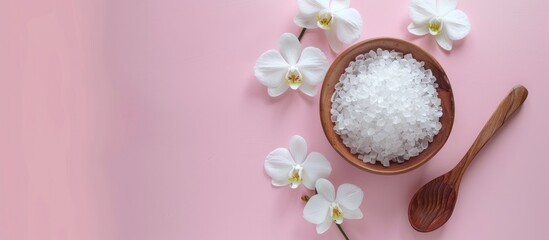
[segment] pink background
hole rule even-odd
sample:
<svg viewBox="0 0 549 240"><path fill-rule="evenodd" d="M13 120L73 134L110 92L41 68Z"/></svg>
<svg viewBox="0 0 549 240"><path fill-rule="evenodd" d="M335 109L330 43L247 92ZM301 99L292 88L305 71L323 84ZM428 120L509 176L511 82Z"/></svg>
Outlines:
<svg viewBox="0 0 549 240"><path fill-rule="evenodd" d="M253 66L260 53L277 46L278 37L285 32L300 33L292 20L297 11L294 0L225 0L203 1L151 0L26 0L0 1L0 239L110 240L121 239L342 239L334 225L326 234L317 235L313 226L302 218L303 203L299 199L304 189L273 188L263 169L263 159L274 148L287 146L291 135L300 134L307 139L311 151L322 152L331 162L334 170L330 180L336 184L353 183L365 190L364 219L345 221L343 225L351 239L547 239L549 235L549 198L547 150L549 86L549 29L546 25L549 2L543 0L511 1L488 0L482 1L462 0L458 6L471 18L472 30L465 40L457 42L452 53L443 52L431 37L414 37L406 31L408 0L353 0L350 5L360 12L364 20L362 39L386 36L407 39L430 51L445 68L454 89L456 116L453 131L446 145L435 158L419 169L397 176L381 176L364 172L348 164L330 147L321 130L318 109L318 97L310 98L292 90L273 100L253 75ZM461 158L499 102L513 86L521 83L531 92L522 108L481 152L464 177L456 210L448 223L439 230L427 234L415 232L408 223L407 208L411 196L421 185L452 168ZM306 33L302 45L320 47L332 62L336 54L330 52L322 32L314 30Z"/></svg>

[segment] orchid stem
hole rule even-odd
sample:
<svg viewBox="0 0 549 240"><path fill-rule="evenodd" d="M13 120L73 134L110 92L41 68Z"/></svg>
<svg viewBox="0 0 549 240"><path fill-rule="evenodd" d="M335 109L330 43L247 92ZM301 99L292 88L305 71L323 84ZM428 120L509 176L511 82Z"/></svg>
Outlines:
<svg viewBox="0 0 549 240"><path fill-rule="evenodd" d="M306 30L306 28L303 28L300 33L298 37L298 39L300 42Z"/></svg>
<svg viewBox="0 0 549 240"><path fill-rule="evenodd" d="M350 240L349 239L346 234L342 228L340 224L336 224L338 228L346 240Z"/></svg>

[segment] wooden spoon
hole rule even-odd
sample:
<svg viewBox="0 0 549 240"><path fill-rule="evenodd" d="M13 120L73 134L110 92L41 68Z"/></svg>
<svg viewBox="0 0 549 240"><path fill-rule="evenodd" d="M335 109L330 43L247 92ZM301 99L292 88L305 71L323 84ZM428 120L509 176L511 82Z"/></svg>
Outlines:
<svg viewBox="0 0 549 240"><path fill-rule="evenodd" d="M481 131L468 151L460 162L449 172L429 182L416 192L410 203L408 215L410 223L415 230L422 232L430 232L442 226L450 217L454 209L456 203L460 182L464 173L476 155L495 133L516 110L520 107L527 97L528 92L525 87L518 85L511 90L511 91L499 105Z"/></svg>

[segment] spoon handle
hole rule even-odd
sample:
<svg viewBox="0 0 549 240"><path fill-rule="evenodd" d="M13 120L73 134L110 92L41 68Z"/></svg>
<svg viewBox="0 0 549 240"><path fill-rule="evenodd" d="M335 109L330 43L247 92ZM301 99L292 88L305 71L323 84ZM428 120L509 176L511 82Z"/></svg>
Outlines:
<svg viewBox="0 0 549 240"><path fill-rule="evenodd" d="M509 117L520 107L527 97L528 91L523 85L516 85L511 91L502 101L485 125L466 154L457 166L451 171L459 173L457 175L453 174L456 178L455 180L459 183L463 174L476 155L491 138L502 126Z"/></svg>

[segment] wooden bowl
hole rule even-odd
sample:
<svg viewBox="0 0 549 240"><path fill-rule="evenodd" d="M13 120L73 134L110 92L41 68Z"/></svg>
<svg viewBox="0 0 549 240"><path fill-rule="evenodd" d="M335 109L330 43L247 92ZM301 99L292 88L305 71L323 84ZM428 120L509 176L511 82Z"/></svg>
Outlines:
<svg viewBox="0 0 549 240"><path fill-rule="evenodd" d="M347 161L361 169L371 172L381 174L395 174L407 172L420 166L432 158L442 147L446 142L453 126L455 109L453 95L450 83L447 76L439 63L427 52L421 48L409 42L403 40L390 38L378 38L360 42L350 47L340 54L334 61L327 72L321 89L320 100L320 113L321 125L328 140L334 149ZM442 126L438 134L434 136L433 140L428 147L417 156L411 158L403 163L391 162L390 167L384 167L381 163L377 162L375 164L365 163L359 158L357 154L352 154L349 148L344 145L341 138L334 130L334 124L331 120L331 115L330 111L332 103L331 99L335 89L335 85L339 80L345 69L359 54L367 53L371 50L375 51L379 48L390 51L393 50L406 54L411 53L414 58L419 61L423 61L426 69L430 69L435 77L439 87L437 89L438 95L441 100L443 115L439 120Z"/></svg>

